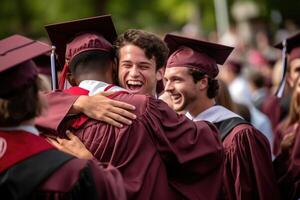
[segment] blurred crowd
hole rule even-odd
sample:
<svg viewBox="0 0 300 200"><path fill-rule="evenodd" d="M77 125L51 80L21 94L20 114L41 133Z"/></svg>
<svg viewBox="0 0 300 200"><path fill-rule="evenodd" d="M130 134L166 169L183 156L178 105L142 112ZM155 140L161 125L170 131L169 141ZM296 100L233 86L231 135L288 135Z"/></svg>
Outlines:
<svg viewBox="0 0 300 200"><path fill-rule="evenodd" d="M234 25L221 36L211 33L207 38L199 36L194 27L185 26L183 30L164 34L163 38L153 33L137 29L129 29L117 36L110 14L45 26L52 44L56 47L55 51L47 44L17 34L0 40L0 195L8 199L86 199L116 199L300 199L299 175L300 129L300 34L294 24L271 35L266 29L254 30L249 40L245 41L241 30ZM53 89L56 76L60 81ZM52 74L56 69L59 74Z"/></svg>

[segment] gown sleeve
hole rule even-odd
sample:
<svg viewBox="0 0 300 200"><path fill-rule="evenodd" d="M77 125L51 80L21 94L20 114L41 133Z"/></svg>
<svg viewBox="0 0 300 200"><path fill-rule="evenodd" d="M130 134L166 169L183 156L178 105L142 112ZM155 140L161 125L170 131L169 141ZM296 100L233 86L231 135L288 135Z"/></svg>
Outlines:
<svg viewBox="0 0 300 200"><path fill-rule="evenodd" d="M299 199L300 195L300 137L300 133L299 128L296 133L297 134L295 140L294 145L289 154L282 154L284 153L279 154L275 161L274 162L274 166L276 170L277 179L281 194L283 200L284 199Z"/></svg>
<svg viewBox="0 0 300 200"><path fill-rule="evenodd" d="M231 135L227 136L223 143L225 148L225 182L226 191L228 191L229 199L279 199L279 193L272 164L270 146L265 136L256 129L250 125L242 124L233 129Z"/></svg>
<svg viewBox="0 0 300 200"><path fill-rule="evenodd" d="M103 168L92 161L83 160L79 159L74 159L67 163L58 170L49 178L45 181L33 195L34 198L39 199L51 199L58 200L62 199L66 200L71 199L100 199L125 200L126 198L124 186L123 181L121 175L114 167L110 166L106 169Z"/></svg>
<svg viewBox="0 0 300 200"><path fill-rule="evenodd" d="M214 125L204 121L194 122L183 115L179 115L176 113L163 102L152 98L150 98L144 116L144 122L159 152L167 165L168 170L172 186L178 189L191 199L197 199L201 198L210 199L216 199L220 189L222 180L224 155L222 144L218 136L218 132ZM204 196L195 196L200 194ZM201 193L197 191L202 190Z"/></svg>
<svg viewBox="0 0 300 200"><path fill-rule="evenodd" d="M44 95L43 97L47 99L47 103L48 103L47 109L41 116L36 119L35 123L37 127L41 130L46 130L48 133L48 131L53 132L59 129L60 124L67 115L72 106L79 96L76 96L64 93L60 91L55 91Z"/></svg>

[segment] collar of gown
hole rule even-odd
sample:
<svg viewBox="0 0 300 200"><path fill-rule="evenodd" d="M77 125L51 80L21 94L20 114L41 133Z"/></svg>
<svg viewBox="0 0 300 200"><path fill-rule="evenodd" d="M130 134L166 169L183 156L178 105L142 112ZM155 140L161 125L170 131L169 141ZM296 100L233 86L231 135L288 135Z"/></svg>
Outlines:
<svg viewBox="0 0 300 200"><path fill-rule="evenodd" d="M85 89L89 91L89 96L91 96L97 94L101 92L108 91L113 91L117 92L118 91L128 91L123 88L114 85L99 81L91 80L85 80L81 82L80 81L79 87Z"/></svg>
<svg viewBox="0 0 300 200"><path fill-rule="evenodd" d="M215 105L198 114L196 117L192 117L192 115L188 112L187 111L186 116L190 119L194 121L202 121L202 120L211 122L212 123L216 123L230 118L237 117L242 118L242 117L224 107L219 105Z"/></svg>

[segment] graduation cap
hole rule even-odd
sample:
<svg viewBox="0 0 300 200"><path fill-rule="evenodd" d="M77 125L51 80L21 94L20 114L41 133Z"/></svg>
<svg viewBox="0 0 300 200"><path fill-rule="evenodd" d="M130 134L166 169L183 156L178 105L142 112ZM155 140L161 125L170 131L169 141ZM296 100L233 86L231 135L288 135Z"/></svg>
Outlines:
<svg viewBox="0 0 300 200"><path fill-rule="evenodd" d="M289 60L290 62L295 59L299 58L300 60L300 33L297 33L297 34L293 36L283 40L282 42L275 45L274 47L282 50L282 77L280 83L276 92L275 93L276 96L280 98L281 96L282 98L283 94L286 82L285 80L287 68L287 54L289 54Z"/></svg>
<svg viewBox="0 0 300 200"><path fill-rule="evenodd" d="M167 63L167 67L184 67L197 68L212 77L216 77L219 71L217 64L223 65L226 60L234 48L232 47L222 45L203 41L173 34L167 34L164 39L168 46L171 54L169 58Z"/></svg>
<svg viewBox="0 0 300 200"><path fill-rule="evenodd" d="M116 30L112 21L111 15L104 15L95 17L53 24L45 26L52 44L56 47L56 52L58 56L59 63L64 66L60 82L60 89L62 89L65 81L65 76L69 69L69 66L74 58L76 56L83 52L95 50L103 51L111 53L113 50L112 42L113 43L117 37Z"/></svg>
<svg viewBox="0 0 300 200"><path fill-rule="evenodd" d="M296 59L296 58L300 58L300 32L293 36L286 39L286 53L290 54L289 55L289 59L290 61ZM277 44L276 43L275 48L277 48L283 50L284 48L283 42L281 42Z"/></svg>
<svg viewBox="0 0 300 200"><path fill-rule="evenodd" d="M7 38L0 40L0 97L8 96L8 95L30 83L35 79L37 75L37 71L36 66L32 59L38 56L46 53L51 51L51 47L44 43L30 39L20 35L14 35Z"/></svg>

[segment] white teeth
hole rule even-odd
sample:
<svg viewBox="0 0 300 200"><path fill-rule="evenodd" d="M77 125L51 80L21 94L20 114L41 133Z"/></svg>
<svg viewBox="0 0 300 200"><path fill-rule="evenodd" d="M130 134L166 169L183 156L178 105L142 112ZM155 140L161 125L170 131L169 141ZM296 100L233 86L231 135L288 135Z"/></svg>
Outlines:
<svg viewBox="0 0 300 200"><path fill-rule="evenodd" d="M181 95L178 95L175 94L171 95L171 97L173 100L177 100L180 99Z"/></svg>
<svg viewBox="0 0 300 200"><path fill-rule="evenodd" d="M127 84L134 85L141 86L144 84L140 81L127 81Z"/></svg>

